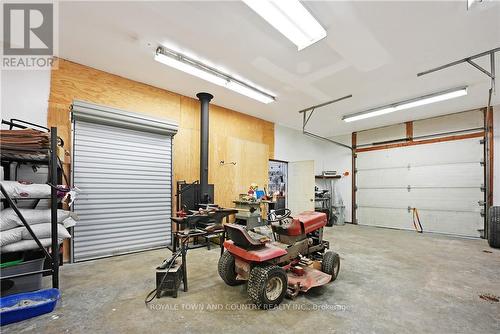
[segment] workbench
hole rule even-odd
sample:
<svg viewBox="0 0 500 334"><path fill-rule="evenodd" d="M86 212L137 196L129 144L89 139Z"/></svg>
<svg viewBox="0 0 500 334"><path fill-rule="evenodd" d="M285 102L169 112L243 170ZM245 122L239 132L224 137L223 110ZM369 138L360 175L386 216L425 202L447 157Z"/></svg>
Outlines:
<svg viewBox="0 0 500 334"><path fill-rule="evenodd" d="M179 246L180 237L184 237L190 233L189 237L193 240L197 241L200 238L204 238L205 242L201 244L196 243L188 246L192 249L195 248L206 247L210 250L210 240L214 238L219 238L219 243L221 247L225 238L225 232L222 221L225 217L226 223L229 223L229 216L238 213L238 210L230 209L217 208L208 211L202 214L197 213L183 217L171 217L172 227L172 252L175 252ZM222 254L223 249L221 249Z"/></svg>

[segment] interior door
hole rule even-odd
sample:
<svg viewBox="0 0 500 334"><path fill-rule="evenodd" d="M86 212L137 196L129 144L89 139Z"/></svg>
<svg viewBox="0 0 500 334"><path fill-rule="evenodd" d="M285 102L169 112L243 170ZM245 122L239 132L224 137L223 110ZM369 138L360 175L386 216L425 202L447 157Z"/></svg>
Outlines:
<svg viewBox="0 0 500 334"><path fill-rule="evenodd" d="M292 211L292 215L298 214L304 211L314 211L314 189L315 185L314 170L314 160L308 160L304 161L288 162L288 208Z"/></svg>

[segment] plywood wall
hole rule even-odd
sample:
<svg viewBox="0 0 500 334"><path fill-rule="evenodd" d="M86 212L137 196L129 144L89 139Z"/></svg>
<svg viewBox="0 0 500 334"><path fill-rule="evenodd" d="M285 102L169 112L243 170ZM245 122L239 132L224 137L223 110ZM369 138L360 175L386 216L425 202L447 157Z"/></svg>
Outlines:
<svg viewBox="0 0 500 334"><path fill-rule="evenodd" d="M179 123L179 131L174 138L173 146L174 181L183 180L190 182L199 179L199 126L199 103L197 99L184 96L68 61L60 59L57 69L52 70L49 102L48 121L49 126L57 126L60 134L69 147L71 131L69 109L72 101L77 99L89 102L175 120ZM267 181L268 159L273 157L274 147L274 124L269 122L224 108L212 104L210 108L210 133L209 182L215 184L215 199L217 203L226 207L231 207L238 194L246 191L250 183L255 182L262 186ZM236 165L219 165L220 160L236 162Z"/></svg>

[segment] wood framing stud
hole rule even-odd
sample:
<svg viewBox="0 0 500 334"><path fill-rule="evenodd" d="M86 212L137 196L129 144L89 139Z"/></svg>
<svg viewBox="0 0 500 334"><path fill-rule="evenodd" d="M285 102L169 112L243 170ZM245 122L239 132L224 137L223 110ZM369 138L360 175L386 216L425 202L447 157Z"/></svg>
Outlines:
<svg viewBox="0 0 500 334"><path fill-rule="evenodd" d="M406 124L406 135L409 141L413 141L413 123L412 121L404 123Z"/></svg>
<svg viewBox="0 0 500 334"><path fill-rule="evenodd" d="M352 178L351 176L352 182L352 191L351 195L352 199L352 215L351 219L353 224L357 224L356 211L356 157L357 134L358 133L354 132L353 131L352 136L352 140L351 144L353 149L352 154L352 174L351 172Z"/></svg>
<svg viewBox="0 0 500 334"><path fill-rule="evenodd" d="M489 153L489 157L487 157L489 160L489 181L488 179L489 185L488 198L487 198L489 207L493 205L493 201L494 171L494 132L493 122L494 120L493 107L490 107L486 115L488 134Z"/></svg>

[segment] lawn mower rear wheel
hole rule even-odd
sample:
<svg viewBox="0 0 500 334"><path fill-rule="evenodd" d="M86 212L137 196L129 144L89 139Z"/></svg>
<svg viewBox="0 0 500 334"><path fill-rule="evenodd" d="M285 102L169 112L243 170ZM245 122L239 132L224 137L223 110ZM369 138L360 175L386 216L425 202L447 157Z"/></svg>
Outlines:
<svg viewBox="0 0 500 334"><path fill-rule="evenodd" d="M233 255L226 250L219 259L218 266L218 272L220 276L224 281L227 285L234 286L245 283L243 282L245 281L236 279L237 275L235 271L235 259Z"/></svg>
<svg viewBox="0 0 500 334"><path fill-rule="evenodd" d="M288 279L285 270L275 265L267 265L265 266L256 266L251 270L247 288L249 295L255 304L264 309L270 309L280 304L286 295Z"/></svg>

